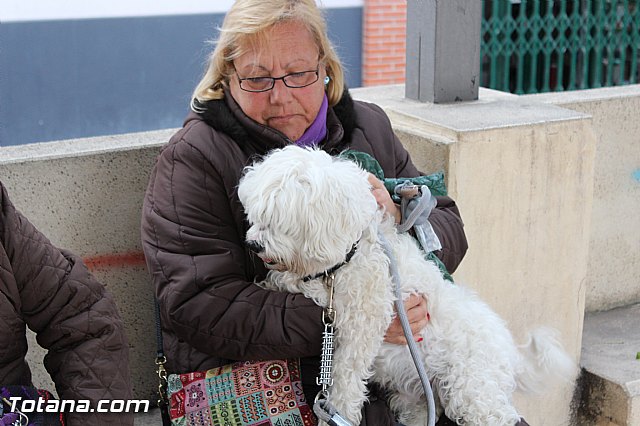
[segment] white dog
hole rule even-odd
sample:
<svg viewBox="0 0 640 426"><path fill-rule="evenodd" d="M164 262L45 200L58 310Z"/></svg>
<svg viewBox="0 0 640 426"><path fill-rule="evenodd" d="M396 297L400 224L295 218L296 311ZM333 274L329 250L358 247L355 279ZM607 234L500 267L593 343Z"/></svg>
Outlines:
<svg viewBox="0 0 640 426"><path fill-rule="evenodd" d="M423 340L418 344L427 373L447 416L461 425L515 425L521 419L512 403L512 393L517 389L540 391L550 385L546 380L557 375L570 380L575 372L574 363L562 350L552 330L540 329L532 333L528 344L518 350L503 320L467 288L444 280L437 266L427 260L411 236L397 233L392 220L386 219L374 200L366 173L353 162L330 156L326 152L290 146L273 152L262 161L248 168L239 185L238 193L251 226L247 233L247 242L271 270L262 285L266 288L303 294L322 306L327 306L328 294L321 276L323 272L334 269L336 348L334 355L334 382L330 389L329 400L343 417L356 425L361 421L361 407L367 399L366 382L377 382L391 393L390 404L400 421L407 425L426 425L427 405L419 376L406 346L391 344L382 341L394 314L394 289L389 270L389 260L382 249L379 232L390 242L398 263L403 299L412 294L425 295L431 320L422 332Z"/></svg>

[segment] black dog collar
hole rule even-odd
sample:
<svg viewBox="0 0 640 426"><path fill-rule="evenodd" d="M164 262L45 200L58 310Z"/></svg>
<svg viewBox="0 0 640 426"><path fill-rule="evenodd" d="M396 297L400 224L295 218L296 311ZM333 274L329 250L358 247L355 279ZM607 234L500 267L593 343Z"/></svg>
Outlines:
<svg viewBox="0 0 640 426"><path fill-rule="evenodd" d="M323 272L314 275L310 275L306 276L302 279L305 282L325 276L329 276L330 275L349 262L355 253L357 248L357 242L355 242L351 249L347 254L345 260L342 262Z"/></svg>

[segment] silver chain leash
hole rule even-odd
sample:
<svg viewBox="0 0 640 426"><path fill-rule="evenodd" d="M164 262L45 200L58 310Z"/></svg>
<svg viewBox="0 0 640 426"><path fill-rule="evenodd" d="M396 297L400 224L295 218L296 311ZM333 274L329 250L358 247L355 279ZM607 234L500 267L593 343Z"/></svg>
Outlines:
<svg viewBox="0 0 640 426"><path fill-rule="evenodd" d="M328 396L328 387L333 385L332 373L333 365L334 337L334 329L335 311L333 308L334 282L335 274L325 275L323 280L329 291L329 301L327 306L323 311L322 319L324 324L324 328L322 345L321 362L319 377L316 378L316 384L322 387L320 392L316 398L316 402L322 396L326 399Z"/></svg>
<svg viewBox="0 0 640 426"><path fill-rule="evenodd" d="M320 420L326 423L330 426L352 426L348 421L344 419L328 401L329 392L328 388L333 385L332 372L333 368L334 334L335 312L333 307L334 289L334 283L335 277L334 273L324 274L323 280L329 291L329 299L327 307L323 311L322 319L324 324L320 372L316 380L316 384L322 387L314 402L313 411Z"/></svg>

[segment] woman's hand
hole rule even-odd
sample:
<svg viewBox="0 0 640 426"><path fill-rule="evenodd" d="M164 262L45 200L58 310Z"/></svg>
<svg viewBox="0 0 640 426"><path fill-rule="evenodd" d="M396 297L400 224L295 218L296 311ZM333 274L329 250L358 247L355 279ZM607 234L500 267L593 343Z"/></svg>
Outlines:
<svg viewBox="0 0 640 426"><path fill-rule="evenodd" d="M400 223L401 219L401 214L400 210L397 205L393 201L389 193L385 187L382 181L376 178L373 174L368 174L368 180L372 187L372 192L374 196L379 207L383 208L386 213L394 217L396 224Z"/></svg>
<svg viewBox="0 0 640 426"><path fill-rule="evenodd" d="M429 314L427 310L427 305L426 300L423 296L417 295L412 295L404 301L404 305L410 325L414 340L418 342L422 341L421 332L427 324L429 320ZM384 341L388 343L406 345L407 341L403 332L399 317L398 318L397 314L389 326L385 335Z"/></svg>

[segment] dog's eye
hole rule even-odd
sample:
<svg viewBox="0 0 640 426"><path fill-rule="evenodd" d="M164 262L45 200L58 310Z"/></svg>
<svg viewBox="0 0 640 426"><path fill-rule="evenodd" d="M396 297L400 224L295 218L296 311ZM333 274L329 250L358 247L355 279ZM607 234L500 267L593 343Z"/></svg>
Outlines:
<svg viewBox="0 0 640 426"><path fill-rule="evenodd" d="M258 231L263 231L266 229L265 225L263 225L246 220L247 228L247 229L252 228L253 228Z"/></svg>

